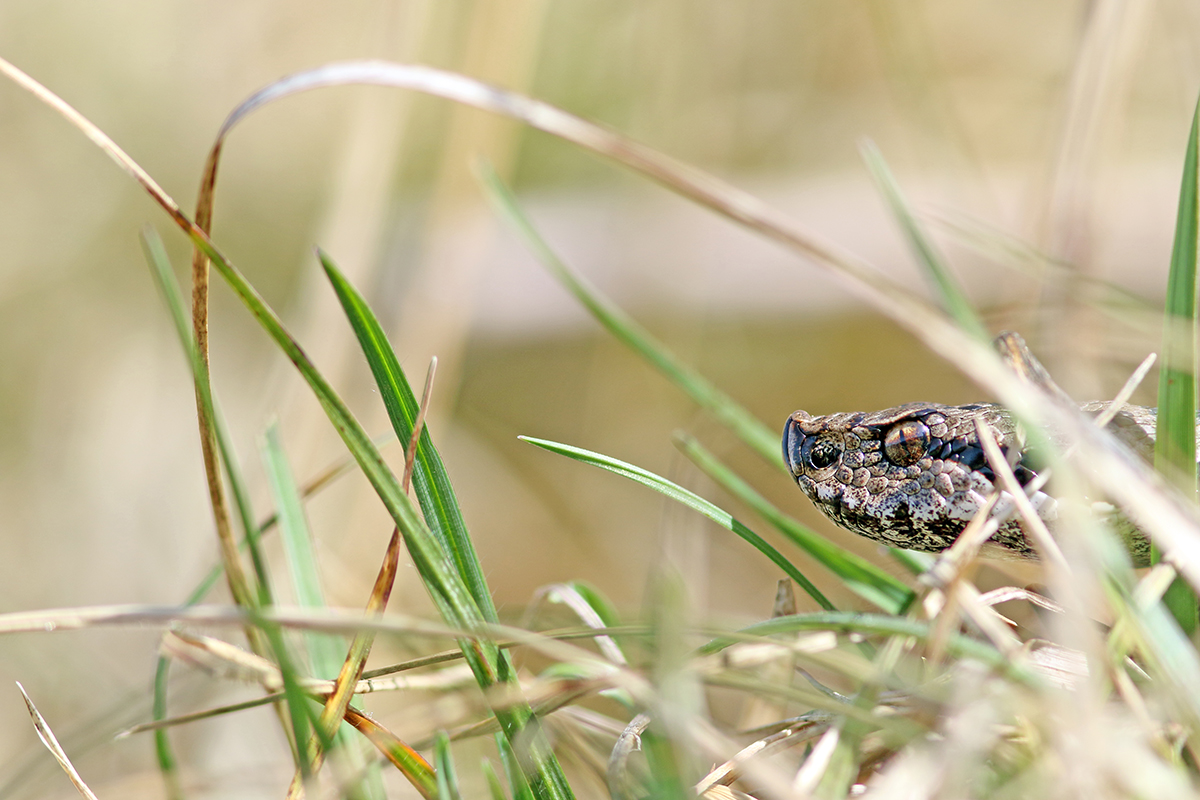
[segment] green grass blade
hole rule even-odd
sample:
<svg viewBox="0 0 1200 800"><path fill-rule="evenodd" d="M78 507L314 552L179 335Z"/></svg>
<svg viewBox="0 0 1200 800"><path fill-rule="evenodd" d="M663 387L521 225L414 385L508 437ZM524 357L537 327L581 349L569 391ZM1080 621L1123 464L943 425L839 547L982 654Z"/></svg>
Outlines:
<svg viewBox="0 0 1200 800"><path fill-rule="evenodd" d="M275 503L285 559L291 576L298 606L304 608L323 608L327 606L318 569L310 531L294 476L284 453L277 421L268 426L262 442L262 453L271 494ZM314 675L327 680L336 678L344 659L346 644L323 634L306 633L305 640Z"/></svg>
<svg viewBox="0 0 1200 800"><path fill-rule="evenodd" d="M272 497L274 501L285 557L293 582L297 603L301 608L327 608L310 530L305 516L302 497L283 449L277 421L268 426L262 444L263 456ZM357 736L349 726L341 724L332 738L345 760L346 771L351 774L365 773L362 780L349 792L352 798L381 798L385 796L378 767L369 767L358 746ZM344 638L322 633L307 632L304 636L306 654L314 676L329 680L336 679L345 659L347 644Z"/></svg>
<svg viewBox="0 0 1200 800"><path fill-rule="evenodd" d="M156 231L148 227L143 229L141 241L154 278L170 314L180 341L187 355L203 411L212 421L221 457L235 502L244 537L247 541L258 582L257 593L252 593L248 584L241 591L254 602L266 605L271 602L270 586L265 561L258 546L258 530L246 487L222 417L219 412L208 378L208 374L195 347L188 318L188 313L162 242ZM233 590L236 601L240 590ZM240 574L240 568L232 571Z"/></svg>
<svg viewBox="0 0 1200 800"><path fill-rule="evenodd" d="M161 239L153 228L147 227L142 230L141 242L152 276L170 315L179 340L188 359L203 413L207 414L215 431L219 450L243 529L243 538L250 552L258 580L256 589L251 588L239 563L232 568L227 562L187 599L186 605L196 604L218 579L222 570L227 575L235 602L247 603L251 606L271 603L271 594L264 560L258 545L258 531L243 480L227 434L227 430L212 393L208 378L193 341L187 310ZM175 777L175 762L167 731L159 730L155 732L156 758L170 791L179 794ZM156 672L154 706L155 719L165 719L167 715L167 693L168 661L160 656ZM265 643L260 643L256 650L263 652Z"/></svg>
<svg viewBox="0 0 1200 800"><path fill-rule="evenodd" d="M181 786L177 761L166 729L159 729L154 731L156 761L164 782L164 787L168 800L180 800L184 797ZM168 716L167 693L169 678L170 660L160 655L157 660L154 684L152 716L155 721L165 720Z"/></svg>
<svg viewBox="0 0 1200 800"><path fill-rule="evenodd" d="M360 425L252 287L213 249L210 259L305 378L400 529L416 568L446 623L467 630L476 630L496 617L491 597L444 469L435 474L432 464L436 454L430 441L423 460L420 446L413 480L426 469L432 514L425 517L439 521L441 538L428 528ZM382 394L393 398L388 410L394 425L404 418L406 380L374 314L329 260L322 255L322 263L373 369L381 369L378 385ZM508 702L493 710L506 736L526 749L520 763L530 769L530 785L537 798L571 798L573 794L529 704ZM504 683L519 691L519 681L508 655L487 638L462 643L464 655L483 690ZM406 395L413 402L411 419L415 419L417 404L409 388ZM408 437L397 429L402 442Z"/></svg>
<svg viewBox="0 0 1200 800"><path fill-rule="evenodd" d="M889 548L889 554L912 575L919 576L931 569L936 560L933 554L895 548Z"/></svg>
<svg viewBox="0 0 1200 800"><path fill-rule="evenodd" d="M677 433L674 440L685 455L720 486L757 513L777 530L838 577L847 588L888 613L901 613L912 601L915 595L907 586L868 561L841 549L778 510L748 484L717 460L715 456L689 435Z"/></svg>
<svg viewBox="0 0 1200 800"><path fill-rule="evenodd" d="M481 768L487 783L491 800L508 800L502 784L490 760L484 757L481 763Z"/></svg>
<svg viewBox="0 0 1200 800"><path fill-rule="evenodd" d="M511 224L537 258L592 315L611 334L645 360L671 382L769 462L786 471L780 455L781 434L765 426L740 404L715 387L696 371L684 363L640 325L558 258L524 214L510 190L491 169L482 168L482 180L491 203Z"/></svg>
<svg viewBox="0 0 1200 800"><path fill-rule="evenodd" d="M513 800L535 800L532 790L507 739L500 734L496 734L496 742L504 772L509 784Z"/></svg>
<svg viewBox="0 0 1200 800"><path fill-rule="evenodd" d="M420 437L413 471L413 486L425 519L434 535L453 559L461 576L485 619L490 622L497 622L494 604L446 470L427 430L423 430ZM401 442L409 442L418 411L419 403L380 324L362 297L324 253L318 252L319 258L368 361L395 432Z"/></svg>
<svg viewBox="0 0 1200 800"><path fill-rule="evenodd" d="M453 563L424 522L365 431L258 292L208 239L192 231L191 238L281 351L295 365L399 529L420 576L437 609L448 625L465 630L478 630L487 623ZM529 766L532 790L537 798L569 798L573 795L557 761L528 704L508 702L493 709L506 737L519 742L524 751L521 763ZM500 682L518 687L517 676L508 658L490 639L483 637L460 643L466 660L484 691Z"/></svg>
<svg viewBox="0 0 1200 800"><path fill-rule="evenodd" d="M742 538L774 562L824 609L833 610L833 605L800 571L777 550L758 535L720 508L695 494L651 472L611 457L567 445L521 435L522 440L542 448L609 471L648 487L696 511Z"/></svg>
<svg viewBox="0 0 1200 800"><path fill-rule="evenodd" d="M941 301L942 305L962 329L984 342L990 341L990 335L976 313L965 293L920 225L878 148L869 140L865 140L860 148L867 167L897 220L914 255Z"/></svg>
<svg viewBox="0 0 1200 800"><path fill-rule="evenodd" d="M742 641L757 640L749 637L767 637L811 631L831 631L838 633L878 636L898 636L909 637L926 644L933 636L933 623L891 615L842 611L838 612L817 612L774 618L745 627L735 635L723 636L713 640L699 650L700 655L711 655ZM1044 679L1021 663L1002 653L986 642L960 634L954 633L947 637L945 644L946 652L956 658L969 658L977 661L1023 683L1035 686L1044 686Z"/></svg>
<svg viewBox="0 0 1200 800"><path fill-rule="evenodd" d="M1176 228L1167 291L1159 390L1155 466L1174 485L1194 500L1197 492L1196 449L1196 388L1195 373L1197 240L1200 233L1200 190L1198 184L1198 150L1200 146L1200 103L1194 113L1186 151L1178 207ZM1176 580L1164 595L1164 602L1186 633L1190 635L1197 631L1197 597L1182 580ZM1157 563L1162 555L1155 546L1152 551L1152 561Z"/></svg>
<svg viewBox="0 0 1200 800"><path fill-rule="evenodd" d="M450 743L448 735L443 731L439 731L434 743L434 764L436 775L438 796L439 800L461 800L461 796L450 750Z"/></svg>

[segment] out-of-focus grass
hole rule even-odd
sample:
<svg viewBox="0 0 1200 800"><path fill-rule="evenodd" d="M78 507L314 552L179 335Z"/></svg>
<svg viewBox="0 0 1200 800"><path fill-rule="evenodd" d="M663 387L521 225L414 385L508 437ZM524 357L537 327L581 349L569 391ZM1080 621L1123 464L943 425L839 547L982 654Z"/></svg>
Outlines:
<svg viewBox="0 0 1200 800"><path fill-rule="evenodd" d="M946 787L984 785L983 794L1012 792L1028 786L1046 786L1061 777L1054 767L1070 754L1052 749L1063 733L1046 709L1067 707L1073 726L1068 731L1086 739L1095 768L1134 795L1183 796L1188 757L1177 755L1191 746L1173 726L1142 715L1141 693L1150 694L1154 711L1158 700L1184 708L1181 725L1193 723L1195 696L1186 689L1196 673L1194 652L1156 608L1139 608L1138 590L1116 560L1111 567L1120 580L1109 591L1107 604L1122 619L1099 660L1116 687L1116 694L1096 694L1112 701L1090 706L1073 694L1058 694L1017 670L1013 655L995 642L979 638L969 626L963 635L952 634L958 611L954 603L976 603L966 583L922 588L927 602L939 592L950 598L940 630L920 620L800 616L793 627L748 630L734 660L717 662L698 657L686 648L733 627L727 620L714 628L698 623L693 630L689 614L738 612L744 618L769 605L770 583L744 548L714 537L710 562L684 576L700 585L705 572L712 572L712 597L692 607L667 579L653 597L664 602L654 617L661 628L634 662L654 679L647 685L643 672L597 662L591 649L555 648L550 641L531 639L517 662L530 695L551 705L577 691L596 692L615 688L651 712L654 722L646 734L651 756L647 767L635 758L627 776L668 793L689 791L698 764L734 753L743 740L729 740L731 714L709 713L697 691L702 685L713 704L737 704L728 695L775 698L804 712L794 735L782 730L752 736L781 736L795 746L813 744L807 770L797 774L784 755L781 766L767 759L734 766L748 771L743 786L784 797L795 786L814 788L827 795L846 792L860 764L870 771L888 753L908 745L890 765L897 785L921 787L921 779ZM904 75L891 91L917 109L946 111L955 96L977 103L987 93L954 90L953 81L970 84L977 72L954 70L955 80L945 84L923 41L949 42L940 54L951 64L979 53L964 36L941 38L946 21L923 27L914 15L885 13L880 7L861 19L808 8L775 8L776 14L748 15L732 26L712 8L688 20L719 39L725 47L672 50L662 47L661 30L672 30L682 10L664 6L638 10L618 7L567 14L561 6L549 3L522 6L532 35L506 40L478 17L457 19L452 12L431 12L422 22L464 35L463 41L517 41L519 62L529 69L506 73L524 78L500 83L531 82L541 95L601 118L679 155L724 167L764 172L804 166L811 173L850 162L841 152L862 130L845 135L856 116L840 107L822 115L833 96L859 96L863 108L879 107L880 90L871 77L870 54L901 69L891 75ZM651 469L706 495L712 488L655 443L665 443L670 426L698 422L681 399L664 399L666 388L652 383L644 373L609 368L631 360L609 343L594 338L546 342L468 342L469 326L450 318L439 342L467 353L459 372L466 380L460 394L452 377L445 397L457 404L459 428L444 446L451 472L471 487L460 492L468 519L486 519L486 527L473 525L483 569L459 574L486 622L493 621L486 607L492 601L482 577L511 601L527 598L526 575L543 568L556 579L585 575L607 589L611 584L621 588L622 605L639 594L647 572L640 566L655 562L661 509L600 481L572 477L558 466L543 466L527 455L514 453L513 433L525 432L583 444L642 465L644 453ZM959 379L951 390L933 390L928 358L913 339L859 318L819 327L808 321L706 322L698 336L687 327L695 324L638 312L684 352L719 384L762 420L778 420L799 403L815 411L881 406L914 399L968 400L980 398ZM581 707L570 706L545 722L559 738L573 783L590 787L583 775L598 774L626 711L599 700ZM390 752L407 758L403 737L424 736L447 720L471 719L498 710L501 717L516 707L492 695L479 698L452 680L448 670L447 683L417 703L399 702L393 717L414 729L388 739ZM1006 125L992 124L982 148L954 150L946 142L961 144L968 131L954 115L920 113L914 120L934 135L920 139L922 154L972 170L983 170L990 156L1023 152L1018 136L1005 135ZM562 146L537 137L518 137L507 142L509 159L518 145L522 150L515 170L525 190L586 179L620 184L587 160L568 155ZM768 493L778 505L801 514L808 513L792 488L773 484L780 476L745 456L709 422L698 421L701 437ZM412 121L418 144L412 148L414 163L399 167L411 185L440 186L444 196L458 197L463 175L449 176L426 158L438 136L427 133L439 126ZM635 92L587 94L579 88L604 83L579 71L597 64L636 75L657 75L656 65L676 70L688 80L646 81L652 101L639 104ZM613 29L637 32L628 36L644 61L588 57L592 49L605 51L606 20L621 23ZM246 206L233 201L218 219L217 241L246 242ZM498 754L513 796L533 795L522 774L528 767L503 739ZM384 318L418 309L429 313L425 320L445 318L445 306L427 302L419 284L438 272L434 269L409 283L415 300L400 313L384 305L378 311ZM509 504L507 494L536 499L556 518L536 521L555 536L542 540L528 538L532 513ZM754 672L765 663L756 657L801 667L816 684L760 679ZM360 531L379 525L378 515L368 521L336 510L321 520L323 530ZM1083 36L1094 54L1096 45L1112 44L1111 11L1091 18ZM761 94L757 102L723 97L731 72L741 73ZM390 655L407 650L426 651L429 643L410 631L380 643ZM433 760L443 768L438 794L451 797L457 790L448 778L449 749L440 742ZM348 572L340 562L338 549L370 537L356 536L326 543L330 573ZM813 69L808 94L799 100L790 94L796 65ZM263 174L235 159L226 169L233 182L263 178ZM254 340L247 329L230 324L227 342L218 342L218 352ZM239 263L270 262L256 257L271 237L265 236L239 251ZM1075 223L1079 207L1066 203L1052 208L1046 219ZM1140 685L1141 673L1119 657L1128 652L1143 660L1155 680ZM839 607L857 602L840 580L827 590ZM932 656L924 663L914 642L940 642L930 653L949 655L945 663ZM539 659L556 659L572 667L570 671L538 673ZM873 547L834 533L838 545L873 556ZM290 685L295 720L306 718L297 707L296 669L282 672ZM656 402L676 420L663 424L650 417L648 401ZM1030 59L1001 74L1004 81L1016 81L1036 60ZM286 281L265 276L259 285L286 297ZM682 138L685 130L711 128L719 134L712 140ZM1073 93L1086 92L1089 63L1082 59ZM1078 256L1080 249L1058 249L1053 243L1047 246L1049 260ZM984 734L970 742L952 735L959 724ZM486 72L490 54L466 48L481 72ZM319 349L332 326L314 324L313 344ZM1004 734L1012 718L1024 723L1029 736ZM359 279L355 270L371 259L364 256L349 268L357 285L372 286L376 281ZM468 642L478 621L458 619L467 630L451 631ZM353 169L348 168L340 190L356 196ZM300 202L300 193L265 207L278 211ZM237 425L255 428L254 416L239 409ZM369 241L387 226L378 217L363 239ZM853 35L863 26L875 25L876 40ZM271 146L299 130L273 130ZM474 761L457 757L458 770L473 774ZM480 535L480 529L512 532L512 538ZM430 220L417 214L403 224L418 228ZM778 35L779 46L770 47L762 40L767 31ZM363 435L352 437L365 454L373 452ZM822 636L793 638L796 630L818 630ZM560 357L559 366L537 358L548 351ZM871 396L855 396L850 386L869 386ZM391 297L388 279L381 279L380 299ZM1065 594L1095 588L1082 584L1063 587ZM878 650L858 648L864 637L881 646ZM810 574L812 565L797 556L797 569ZM1072 645L1087 650L1096 641L1077 641L1068 636ZM845 74L829 68L833 63L854 65ZM1078 168L1060 170L1079 185ZM833 709L834 717L812 715L815 708ZM936 765L947 760L957 765L949 774ZM339 425L352 427L351 418L339 412ZM668 527L690 530L668 515ZM1122 760L1104 758L1105 753L1119 749ZM717 355L723 350L733 355L721 366ZM871 295L878 304L886 304L886 292ZM107 261L91 249L87 254L93 262ZM454 112L450 132L465 118ZM1073 115L1069 132L1075 136L1079 115ZM88 296L89 307L103 302L99 295ZM875 788L887 794L887 774ZM175 511L166 517L169 522L188 516ZM430 776L418 760L415 775ZM505 634L487 629L483 640ZM450 262L431 257L427 263L441 266ZM759 639L768 630L784 638ZM980 672L977 664L992 665L994 672ZM944 677L944 684L926 682L931 676ZM627 638L638 639L644 632L626 631ZM1058 201L1071 193L1047 192ZM547 54L539 60L532 52L543 47ZM841 19L841 27L816 24ZM445 271L468 279L472 272ZM579 38L585 47L564 47ZM307 738L299 726L293 738ZM1052 742L1048 749L1038 749L1038 742ZM312 123L306 131L309 135L320 126ZM417 324L418 334L432 326ZM258 152L248 143L243 153ZM880 723L879 716L900 721ZM712 493L720 505L729 501ZM1083 301L1074 310L1091 308ZM376 186L380 198L389 192ZM464 433L476 441L464 444ZM486 388L494 378L499 388ZM1023 319L1019 310L1008 314ZM325 374L339 375L336 367Z"/></svg>

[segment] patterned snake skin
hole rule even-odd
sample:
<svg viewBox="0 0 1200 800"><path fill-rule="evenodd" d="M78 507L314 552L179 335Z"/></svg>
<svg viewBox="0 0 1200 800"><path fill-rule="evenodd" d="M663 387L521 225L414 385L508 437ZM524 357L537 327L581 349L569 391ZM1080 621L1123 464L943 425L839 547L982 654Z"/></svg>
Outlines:
<svg viewBox="0 0 1200 800"><path fill-rule="evenodd" d="M788 418L783 437L783 455L797 484L825 515L843 528L891 546L936 553L948 549L992 492L994 475L978 442L975 420L980 417L995 433L1022 486L1033 480L1038 468L1025 453L1022 431L1006 409L992 404L948 406L926 403L913 403L876 412L848 412L815 417L798 410ZM1108 425L1109 430L1144 458L1152 458L1156 410L1128 405ZM1020 522L1014 517L1005 522L987 547L991 556L1029 559L1035 556ZM1144 536L1127 523L1117 526L1138 566L1148 562L1149 546ZM1040 490L1030 497L1041 518L1050 524L1057 518L1057 502ZM1108 403L1096 402L1081 405L1085 413L1098 414ZM1002 497L997 513L1012 503Z"/></svg>

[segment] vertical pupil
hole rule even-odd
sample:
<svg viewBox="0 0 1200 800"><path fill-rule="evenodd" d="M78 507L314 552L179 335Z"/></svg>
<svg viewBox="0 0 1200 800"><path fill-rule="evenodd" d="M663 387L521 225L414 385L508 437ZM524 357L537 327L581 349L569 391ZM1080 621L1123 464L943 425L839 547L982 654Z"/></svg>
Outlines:
<svg viewBox="0 0 1200 800"><path fill-rule="evenodd" d="M914 463L924 456L931 440L931 435L928 427L918 420L907 420L892 427L887 433L884 440L884 448L887 458L893 463L899 466L908 466Z"/></svg>

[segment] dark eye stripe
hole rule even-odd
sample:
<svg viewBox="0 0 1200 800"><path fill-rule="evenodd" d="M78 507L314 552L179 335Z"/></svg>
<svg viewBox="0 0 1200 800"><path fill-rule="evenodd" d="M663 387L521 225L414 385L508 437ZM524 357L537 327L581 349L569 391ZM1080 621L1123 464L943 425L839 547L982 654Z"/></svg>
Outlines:
<svg viewBox="0 0 1200 800"><path fill-rule="evenodd" d="M913 464L925 455L931 441L931 435L928 427L922 421L911 419L901 422L889 429L884 439L884 451L889 460L898 466L908 466Z"/></svg>

